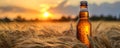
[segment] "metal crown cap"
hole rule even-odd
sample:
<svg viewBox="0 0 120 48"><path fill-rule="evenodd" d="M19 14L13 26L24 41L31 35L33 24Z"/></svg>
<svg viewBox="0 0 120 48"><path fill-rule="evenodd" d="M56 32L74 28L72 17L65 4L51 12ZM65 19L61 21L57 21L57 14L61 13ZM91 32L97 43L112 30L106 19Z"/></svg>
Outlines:
<svg viewBox="0 0 120 48"><path fill-rule="evenodd" d="M88 2L86 1L82 1L80 2L81 6L88 6Z"/></svg>

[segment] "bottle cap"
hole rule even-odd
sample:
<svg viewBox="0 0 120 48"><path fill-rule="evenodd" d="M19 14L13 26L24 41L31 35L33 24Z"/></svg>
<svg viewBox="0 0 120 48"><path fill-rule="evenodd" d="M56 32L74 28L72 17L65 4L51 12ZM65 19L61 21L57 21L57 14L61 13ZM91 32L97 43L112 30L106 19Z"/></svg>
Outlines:
<svg viewBox="0 0 120 48"><path fill-rule="evenodd" d="M87 1L82 1L80 2L81 6L88 6Z"/></svg>

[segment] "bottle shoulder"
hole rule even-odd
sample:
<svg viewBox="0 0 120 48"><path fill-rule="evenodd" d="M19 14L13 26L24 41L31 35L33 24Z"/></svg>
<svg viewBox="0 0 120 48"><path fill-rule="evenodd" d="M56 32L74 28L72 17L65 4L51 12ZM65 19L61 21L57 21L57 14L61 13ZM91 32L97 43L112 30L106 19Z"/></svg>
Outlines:
<svg viewBox="0 0 120 48"><path fill-rule="evenodd" d="M81 19L77 22L91 22L87 19Z"/></svg>
<svg viewBox="0 0 120 48"><path fill-rule="evenodd" d="M88 19L88 21L85 21L79 20L78 25L91 25L91 23Z"/></svg>

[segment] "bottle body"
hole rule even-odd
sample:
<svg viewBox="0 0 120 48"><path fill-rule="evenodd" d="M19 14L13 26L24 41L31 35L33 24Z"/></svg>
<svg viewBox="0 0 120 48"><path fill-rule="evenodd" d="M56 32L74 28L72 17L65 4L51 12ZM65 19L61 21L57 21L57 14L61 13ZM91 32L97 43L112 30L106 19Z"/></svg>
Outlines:
<svg viewBox="0 0 120 48"><path fill-rule="evenodd" d="M79 40L87 46L90 47L90 43L88 37L89 36L91 36L91 24L88 19L83 19L79 21L77 27L77 39Z"/></svg>

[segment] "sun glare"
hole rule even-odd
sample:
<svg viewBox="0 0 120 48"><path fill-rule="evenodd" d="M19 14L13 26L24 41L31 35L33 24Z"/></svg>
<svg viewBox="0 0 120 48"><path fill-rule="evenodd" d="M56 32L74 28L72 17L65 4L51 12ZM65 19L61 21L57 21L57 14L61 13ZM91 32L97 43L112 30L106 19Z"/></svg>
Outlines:
<svg viewBox="0 0 120 48"><path fill-rule="evenodd" d="M53 14L48 11L43 12L42 14L40 14L39 18L43 20L47 20L53 18Z"/></svg>
<svg viewBox="0 0 120 48"><path fill-rule="evenodd" d="M44 12L43 16L45 17L49 17L50 13L48 12Z"/></svg>

